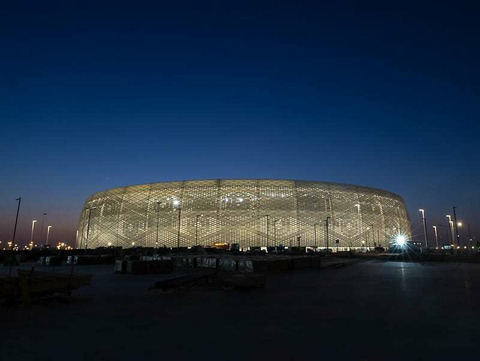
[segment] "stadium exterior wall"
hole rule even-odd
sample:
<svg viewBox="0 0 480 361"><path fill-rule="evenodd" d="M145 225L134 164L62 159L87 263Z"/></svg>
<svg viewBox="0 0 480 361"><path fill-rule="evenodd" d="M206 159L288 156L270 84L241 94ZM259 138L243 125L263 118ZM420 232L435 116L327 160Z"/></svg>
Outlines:
<svg viewBox="0 0 480 361"><path fill-rule="evenodd" d="M255 246L314 246L325 248L327 235L326 219L330 216L328 230L330 246L344 247L363 248L377 246L388 246L388 242L397 234L401 233L411 238L409 217L404 202L400 196L383 190L351 185L312 181L284 180L193 180L137 185L112 189L94 194L87 199L80 217L77 239L77 248L93 248L105 246L186 247L197 245L207 246L217 242L238 243L242 249Z"/></svg>

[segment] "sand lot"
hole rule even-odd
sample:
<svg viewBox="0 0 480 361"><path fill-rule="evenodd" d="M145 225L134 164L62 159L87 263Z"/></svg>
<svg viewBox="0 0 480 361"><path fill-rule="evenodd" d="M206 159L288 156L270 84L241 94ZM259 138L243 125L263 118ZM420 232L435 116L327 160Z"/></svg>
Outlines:
<svg viewBox="0 0 480 361"><path fill-rule="evenodd" d="M174 293L166 293L148 289L155 281L172 275L119 275L113 273L113 266L76 266L76 272L94 274L91 286L76 291L71 299L60 297L35 303L31 308L0 308L0 360L180 360L184 359L245 360L340 360L416 360L475 359L479 358L480 314L480 265L453 263L409 263L371 260L336 269L310 270L268 275L266 289L251 291L233 291L193 289ZM68 272L68 266L56 267L56 272ZM5 275L9 268L1 267L0 272Z"/></svg>

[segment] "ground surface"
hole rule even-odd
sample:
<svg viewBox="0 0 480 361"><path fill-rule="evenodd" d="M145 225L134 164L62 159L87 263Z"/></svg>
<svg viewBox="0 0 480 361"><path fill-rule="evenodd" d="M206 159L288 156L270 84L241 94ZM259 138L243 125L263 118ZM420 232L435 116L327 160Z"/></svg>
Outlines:
<svg viewBox="0 0 480 361"><path fill-rule="evenodd" d="M270 275L265 290L250 291L192 290L171 294L146 289L165 276L153 275L142 276L113 274L113 266L77 266L76 273L94 273L91 286L75 292L71 300L57 299L38 303L29 308L0 308L0 360L166 360L170 359L273 360L418 360L475 359L479 358L480 284L480 265L453 263L407 263L372 260L337 269L312 270ZM66 273L67 265L55 269ZM9 269L2 267L0 272L5 274Z"/></svg>

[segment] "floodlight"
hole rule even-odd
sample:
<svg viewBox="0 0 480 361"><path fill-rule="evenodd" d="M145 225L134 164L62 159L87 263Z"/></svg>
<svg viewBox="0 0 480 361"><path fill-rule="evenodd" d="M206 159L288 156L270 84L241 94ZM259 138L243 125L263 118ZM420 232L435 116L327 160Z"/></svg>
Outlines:
<svg viewBox="0 0 480 361"><path fill-rule="evenodd" d="M406 245L406 239L404 235L397 235L395 238L395 244L398 246L402 247Z"/></svg>

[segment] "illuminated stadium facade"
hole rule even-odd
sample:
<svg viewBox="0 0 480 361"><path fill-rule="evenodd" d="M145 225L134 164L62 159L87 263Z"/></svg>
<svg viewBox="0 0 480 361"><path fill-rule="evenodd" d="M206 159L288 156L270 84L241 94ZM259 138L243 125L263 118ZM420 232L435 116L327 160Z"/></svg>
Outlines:
<svg viewBox="0 0 480 361"><path fill-rule="evenodd" d="M77 248L93 248L105 246L138 247L189 247L197 245L208 246L217 243L239 244L240 248L275 246L280 245L325 248L328 234L329 246L333 248L371 248L375 246L388 246L389 241L398 234L404 234L407 238L411 237L410 222L404 202L400 196L386 191L366 187L314 181L280 180L194 180L137 185L112 189L94 194L86 200L79 222Z"/></svg>

